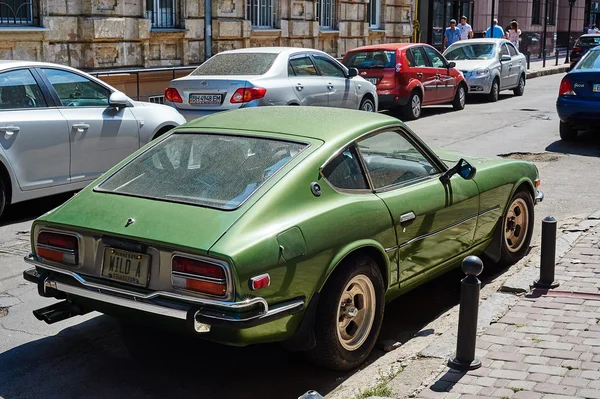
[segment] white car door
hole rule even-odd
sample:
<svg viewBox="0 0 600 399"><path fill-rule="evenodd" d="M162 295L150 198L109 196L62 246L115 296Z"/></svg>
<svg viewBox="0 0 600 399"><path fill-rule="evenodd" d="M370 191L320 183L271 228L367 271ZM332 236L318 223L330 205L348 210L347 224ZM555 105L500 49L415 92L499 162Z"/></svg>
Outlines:
<svg viewBox="0 0 600 399"><path fill-rule="evenodd" d="M40 73L55 90L60 113L66 118L69 126L71 156L70 171L72 182L94 179L122 160L140 147L138 122L129 108L116 108L108 106L108 100L111 93L110 89L77 73L57 68L39 68Z"/></svg>
<svg viewBox="0 0 600 399"><path fill-rule="evenodd" d="M21 190L31 190L60 185L69 183L69 160L70 148L67 121L56 108L49 107L52 100L48 93L44 96L43 91L30 70L25 68L0 73L0 149L8 160Z"/></svg>
<svg viewBox="0 0 600 399"><path fill-rule="evenodd" d="M500 89L502 90L513 87L516 83L511 82L512 69L513 65L512 58L511 61L501 61L501 72ZM505 55L511 57L507 46L504 42L500 48L500 57L505 56Z"/></svg>
<svg viewBox="0 0 600 399"><path fill-rule="evenodd" d="M510 77L511 87L514 87L518 85L520 75L522 70L524 70L524 58L518 51L512 43L505 43L509 51L510 55L512 59L512 66L510 69Z"/></svg>
<svg viewBox="0 0 600 399"><path fill-rule="evenodd" d="M356 90L353 86L351 80L347 78L345 70L333 59L326 55L318 53L311 53L319 72L326 85L328 92L328 106L353 109L358 109L359 105L359 101Z"/></svg>
<svg viewBox="0 0 600 399"><path fill-rule="evenodd" d="M289 81L302 106L328 106L328 91L326 85L321 76L319 76L311 57L307 53L292 55L289 60Z"/></svg>

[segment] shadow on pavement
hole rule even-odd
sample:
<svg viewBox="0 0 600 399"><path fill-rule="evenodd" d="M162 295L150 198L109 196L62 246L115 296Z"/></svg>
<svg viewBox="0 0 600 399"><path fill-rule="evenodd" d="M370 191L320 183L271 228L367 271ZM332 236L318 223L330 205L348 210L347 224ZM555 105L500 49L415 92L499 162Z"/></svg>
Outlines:
<svg viewBox="0 0 600 399"><path fill-rule="evenodd" d="M549 152L594 157L600 157L600 136L599 131L585 131L579 133L577 140L573 141L556 140L544 149Z"/></svg>
<svg viewBox="0 0 600 399"><path fill-rule="evenodd" d="M32 220L53 209L60 205L72 197L75 193L71 192L22 202L12 205L10 205L5 209L3 214L0 218L0 227L21 222Z"/></svg>

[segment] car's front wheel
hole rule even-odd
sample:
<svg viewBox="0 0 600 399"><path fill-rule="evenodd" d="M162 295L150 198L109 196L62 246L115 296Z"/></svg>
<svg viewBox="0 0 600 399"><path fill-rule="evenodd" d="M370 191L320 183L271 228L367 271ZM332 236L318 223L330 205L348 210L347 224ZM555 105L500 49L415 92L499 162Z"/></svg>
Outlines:
<svg viewBox="0 0 600 399"><path fill-rule="evenodd" d="M2 216L4 209L6 205L6 190L1 177L0 180L0 217Z"/></svg>
<svg viewBox="0 0 600 399"><path fill-rule="evenodd" d="M375 106L374 101L370 98L366 97L362 99L362 100L359 107L359 110L369 112L375 112Z"/></svg>
<svg viewBox="0 0 600 399"><path fill-rule="evenodd" d="M571 124L561 121L560 120L559 127L559 132L561 140L568 141L572 141L576 140L578 134L578 130L570 125Z"/></svg>
<svg viewBox="0 0 600 399"><path fill-rule="evenodd" d="M532 196L527 190L519 190L511 198L503 220L502 229L502 242L500 263L506 265L512 265L525 256L529 248L533 230L534 216L534 204Z"/></svg>
<svg viewBox="0 0 600 399"><path fill-rule="evenodd" d="M316 364L335 370L348 370L359 366L367 357L374 346L382 324L384 309L384 281L378 266L370 257L358 256L346 260L333 274L324 288L320 297L314 327L316 342L316 346L306 354Z"/></svg>
<svg viewBox="0 0 600 399"><path fill-rule="evenodd" d="M452 105L455 110L460 110L464 109L466 100L466 88L464 84L460 84L458 87L454 97Z"/></svg>
<svg viewBox="0 0 600 399"><path fill-rule="evenodd" d="M513 94L516 96L521 96L524 94L525 86L525 79L524 75L521 75L519 79L518 85L513 90Z"/></svg>
<svg viewBox="0 0 600 399"><path fill-rule="evenodd" d="M500 86L498 78L495 78L492 84L490 92L488 95L488 101L493 102L494 102L498 101L499 97L499 88Z"/></svg>

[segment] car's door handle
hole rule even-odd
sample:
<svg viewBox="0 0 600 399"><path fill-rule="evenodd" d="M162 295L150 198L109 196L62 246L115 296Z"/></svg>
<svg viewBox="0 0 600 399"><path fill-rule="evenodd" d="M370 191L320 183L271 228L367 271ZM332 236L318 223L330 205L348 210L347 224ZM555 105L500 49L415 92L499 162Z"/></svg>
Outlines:
<svg viewBox="0 0 600 399"><path fill-rule="evenodd" d="M9 126L4 126L0 127L0 131L2 134L3 132L6 138L10 137L15 133L19 132L20 131L20 127L12 125L7 125Z"/></svg>
<svg viewBox="0 0 600 399"><path fill-rule="evenodd" d="M304 87L301 83L297 83L296 88L298 91L302 91Z"/></svg>
<svg viewBox="0 0 600 399"><path fill-rule="evenodd" d="M406 213L401 215L400 218L400 224L402 224L410 221L415 219L416 217L415 213L411 211L411 212Z"/></svg>
<svg viewBox="0 0 600 399"><path fill-rule="evenodd" d="M418 74L416 74L418 78L422 78L423 77L423 73L419 72L416 73Z"/></svg>
<svg viewBox="0 0 600 399"><path fill-rule="evenodd" d="M334 88L334 86L330 83L328 83L327 87L329 90L333 90Z"/></svg>
<svg viewBox="0 0 600 399"><path fill-rule="evenodd" d="M78 131L76 132L82 133L89 129L89 125L85 123L78 123L72 125L73 129L75 129Z"/></svg>
<svg viewBox="0 0 600 399"><path fill-rule="evenodd" d="M440 72L439 74L438 72L435 76L438 78L442 77L441 76Z"/></svg>

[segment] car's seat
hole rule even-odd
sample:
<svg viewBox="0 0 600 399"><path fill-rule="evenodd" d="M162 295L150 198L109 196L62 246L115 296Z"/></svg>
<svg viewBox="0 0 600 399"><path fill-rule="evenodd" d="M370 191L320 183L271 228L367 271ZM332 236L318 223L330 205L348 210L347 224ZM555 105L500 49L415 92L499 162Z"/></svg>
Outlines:
<svg viewBox="0 0 600 399"><path fill-rule="evenodd" d="M1 104L2 108L6 109L25 108L32 108L36 106L34 100L27 95L26 91L25 86L21 85L14 86L5 86L1 87L1 92L0 96Z"/></svg>

